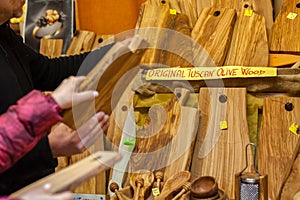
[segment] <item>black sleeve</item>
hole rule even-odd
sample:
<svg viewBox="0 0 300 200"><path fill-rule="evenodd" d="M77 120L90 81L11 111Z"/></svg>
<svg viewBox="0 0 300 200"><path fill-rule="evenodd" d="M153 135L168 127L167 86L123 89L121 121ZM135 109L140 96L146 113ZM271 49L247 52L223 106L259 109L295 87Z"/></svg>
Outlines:
<svg viewBox="0 0 300 200"><path fill-rule="evenodd" d="M62 57L54 59L50 59L42 55L31 50L28 50L30 53L32 58L30 64L33 81L35 89L41 90L45 90L50 91L55 89L61 82L63 80L71 75L76 76L79 69L82 67L89 70L88 71L84 70L87 74L109 50L113 44L110 44L92 52L78 55L74 56ZM90 66L80 66L84 62L89 64L84 64ZM85 61L86 58L91 61Z"/></svg>

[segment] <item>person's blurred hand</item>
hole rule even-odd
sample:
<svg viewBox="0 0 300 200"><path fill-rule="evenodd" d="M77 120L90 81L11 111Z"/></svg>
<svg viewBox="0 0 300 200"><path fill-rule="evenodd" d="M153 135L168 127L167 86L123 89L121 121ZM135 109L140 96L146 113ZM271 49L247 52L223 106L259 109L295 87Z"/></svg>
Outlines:
<svg viewBox="0 0 300 200"><path fill-rule="evenodd" d="M97 138L99 138L108 127L109 125L109 116L102 112L97 113L84 124L75 131L70 128L66 125L62 123L55 127L48 136L50 146L52 153L54 157L63 156L70 156L76 154L81 153L89 147L95 142Z"/></svg>
<svg viewBox="0 0 300 200"><path fill-rule="evenodd" d="M53 91L52 96L60 107L63 109L65 109L85 101L92 100L97 96L98 96L98 92L96 91L86 91L78 92L79 87L81 83L85 80L86 77L82 76L77 77L71 76L70 77L66 79Z"/></svg>

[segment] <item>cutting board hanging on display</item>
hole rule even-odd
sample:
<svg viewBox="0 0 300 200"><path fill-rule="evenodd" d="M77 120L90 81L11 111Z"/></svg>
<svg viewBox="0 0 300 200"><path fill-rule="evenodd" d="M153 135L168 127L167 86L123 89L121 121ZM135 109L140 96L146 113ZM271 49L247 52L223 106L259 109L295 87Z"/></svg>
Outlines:
<svg viewBox="0 0 300 200"><path fill-rule="evenodd" d="M245 165L245 153L244 148L249 142L249 137L246 110L246 88L201 88L199 95L200 124L198 130L196 142L193 155L191 171L192 173L192 181L201 176L210 176L215 177L219 185L228 195L230 199L234 199L234 193L235 189L234 180L235 174L243 169Z"/></svg>
<svg viewBox="0 0 300 200"><path fill-rule="evenodd" d="M300 0L285 0L279 14L276 18L271 30L270 37L270 51L280 53L300 53L300 16Z"/></svg>
<svg viewBox="0 0 300 200"><path fill-rule="evenodd" d="M229 50L224 65L231 66L268 66L269 53L266 26L264 17L255 13L251 8L251 4L245 3L243 9L237 13L237 19L235 23L233 34Z"/></svg>
<svg viewBox="0 0 300 200"><path fill-rule="evenodd" d="M196 108L185 105L190 95L190 91L186 89L180 88L176 88L175 93L178 98L177 104L173 106L174 112L180 112L180 116L179 121L179 125L178 129L172 130L169 132L174 134L171 143L171 148L170 153L168 159L168 165L165 170L164 177L166 180L172 175L181 171L189 170L191 163L194 146L197 131L199 123L199 115L197 107Z"/></svg>
<svg viewBox="0 0 300 200"><path fill-rule="evenodd" d="M201 13L192 31L191 37L203 48L207 51L211 59L206 59L208 60L202 64L205 66L221 66L223 65L229 48L234 26L236 18L236 12L234 9L222 8L204 8ZM202 60L200 52L194 51L194 60L198 59Z"/></svg>
<svg viewBox="0 0 300 200"><path fill-rule="evenodd" d="M296 149L293 156L292 160L288 166L286 175L280 190L279 197L278 199L283 200L288 199L299 200L300 196L300 176L299 172L300 168L300 140L298 140L298 143L295 149Z"/></svg>
<svg viewBox="0 0 300 200"><path fill-rule="evenodd" d="M299 112L300 106L300 98L282 97L268 97L270 98L265 98L263 106L263 112L260 132L258 150L258 163L261 173L268 174L268 196L272 199L277 199L281 185L282 185L289 166L296 148L299 137L297 133L297 127L300 123L300 116Z"/></svg>
<svg viewBox="0 0 300 200"><path fill-rule="evenodd" d="M253 9L254 12L260 15L264 16L264 17L266 21L266 26L267 32L269 32L273 24L273 10L272 1L270 0L263 0L265 1L259 0L225 0L227 1L221 0L211 0L211 5L212 7L231 8L236 10L239 12L243 11L244 8L248 8Z"/></svg>

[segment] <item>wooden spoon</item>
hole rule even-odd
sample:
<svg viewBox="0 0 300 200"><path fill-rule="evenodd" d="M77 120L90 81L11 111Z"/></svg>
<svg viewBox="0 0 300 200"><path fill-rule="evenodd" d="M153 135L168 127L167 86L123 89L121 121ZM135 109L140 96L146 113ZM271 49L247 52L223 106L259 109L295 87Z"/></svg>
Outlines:
<svg viewBox="0 0 300 200"><path fill-rule="evenodd" d="M134 200L140 199L144 199L145 195L148 195L149 190L152 186L154 182L154 174L151 172L147 170L141 170L131 175L130 180L130 186L133 188L134 192Z"/></svg>
<svg viewBox="0 0 300 200"><path fill-rule="evenodd" d="M195 180L194 180L191 186L191 194L193 197L202 198L209 198L218 195L218 185L214 177L210 176L202 176Z"/></svg>
<svg viewBox="0 0 300 200"><path fill-rule="evenodd" d="M168 198L172 193L181 189L184 184L190 180L190 177L191 175L189 171L180 171L169 178L164 184L164 186L161 193L156 199L159 200L163 200Z"/></svg>

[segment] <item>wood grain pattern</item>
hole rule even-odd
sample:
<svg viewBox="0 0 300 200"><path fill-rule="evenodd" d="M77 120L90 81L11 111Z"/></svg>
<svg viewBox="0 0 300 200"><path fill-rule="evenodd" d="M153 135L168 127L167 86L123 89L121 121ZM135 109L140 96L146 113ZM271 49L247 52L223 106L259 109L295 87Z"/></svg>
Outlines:
<svg viewBox="0 0 300 200"><path fill-rule="evenodd" d="M204 8L201 13L193 29L191 37L199 44L205 49L211 58L207 60L208 61L202 65L206 66L221 66L223 65L229 48L232 35L233 31L234 24L236 19L236 12L234 9L220 8ZM199 53L194 51L195 57L199 58Z"/></svg>
<svg viewBox="0 0 300 200"><path fill-rule="evenodd" d="M46 39L42 38L40 41L40 53L44 55L49 57L50 58L56 58L60 57L62 53L63 41L62 39Z"/></svg>
<svg viewBox="0 0 300 200"><path fill-rule="evenodd" d="M300 38L299 39L300 31L300 17L299 19L300 12L300 8L298 8L300 5L300 1L298 0L288 0L290 1L285 1L280 12L276 18L276 19L273 26L272 27L270 35L270 51L272 52L291 53L299 53L300 51L300 42L299 44ZM290 13L294 13L299 16L294 18L290 19L287 18Z"/></svg>
<svg viewBox="0 0 300 200"><path fill-rule="evenodd" d="M265 98L263 106L263 111L262 120L259 139L258 152L258 162L261 173L268 175L268 185L269 197L272 199L276 199L278 196L280 188L283 182L284 177L287 171L293 155L296 149L296 147L299 137L294 135L289 131L289 127L294 123L299 124L300 122L300 116L298 111L300 104L300 98L282 97L271 97L269 98ZM287 103L292 103L294 107L292 111L287 111L285 107Z"/></svg>
<svg viewBox="0 0 300 200"><path fill-rule="evenodd" d="M53 194L65 191L72 189L82 182L95 175L105 170L121 159L120 155L115 152L95 152L93 155L88 157L83 160L64 169L56 173L52 174L33 183L21 189L10 195L11 198L19 198L23 195L29 191L33 189L42 188L46 184L50 184L51 188L47 192Z"/></svg>
<svg viewBox="0 0 300 200"><path fill-rule="evenodd" d="M192 162L192 166L191 171L193 180L201 176L209 175L215 177L219 185L228 195L230 199L234 199L234 193L235 189L234 182L234 177L236 173L242 170L245 166L245 147L249 142L248 128L246 114L246 88L201 88L199 95L200 123L198 130L196 142ZM220 121L227 121L228 127L227 129L221 130L220 125ZM222 103L218 100L222 95L226 95L227 99L226 102Z"/></svg>
<svg viewBox="0 0 300 200"><path fill-rule="evenodd" d="M102 46L104 46L108 44L110 44L114 42L115 42L115 36L113 35L96 35L96 36L92 45L92 48L91 49L93 50Z"/></svg>
<svg viewBox="0 0 300 200"><path fill-rule="evenodd" d="M97 111L101 110L108 114L110 114L114 107L116 102L122 94L127 85L131 80L131 78L135 76L139 69L137 66L144 52L142 49L136 50L146 46L147 42L139 36L135 36L132 40L128 46L119 42L114 45L104 56L94 68L90 72L87 76L86 80L80 85L80 90L93 90L97 89L100 95L96 97L95 101L90 102L86 102L75 107L71 110L67 110L64 114L63 122L72 127L78 127L82 124L88 119ZM123 81L119 88L114 88L123 75L130 71L129 76L127 80L122 79ZM111 100L114 89L118 90L114 99Z"/></svg>
<svg viewBox="0 0 300 200"><path fill-rule="evenodd" d="M140 36L147 38L150 44L149 49L145 53L141 61L142 64L154 65L155 64L163 66L169 66L173 67L178 65L189 66L192 61L191 41L188 36L191 34L191 30L188 24L188 19L186 15L178 14L171 14L169 6L165 4L157 6L148 3L145 5L143 13L140 24L140 28L138 31Z"/></svg>
<svg viewBox="0 0 300 200"><path fill-rule="evenodd" d="M168 159L168 165L165 169L164 177L166 180L173 175L181 171L185 171L190 169L195 140L199 122L199 116L198 109L196 108L186 106L185 104L189 97L190 92L186 89L178 88L174 90L179 99L177 104L173 106L174 113L181 113L181 116L178 122L179 126L177 130L171 130L170 132L173 136L171 143L171 148L170 153Z"/></svg>
<svg viewBox="0 0 300 200"><path fill-rule="evenodd" d="M236 0L225 0L227 1L219 0L211 0L211 5L212 7L225 8L230 8L235 9L239 12L242 12L244 8L248 8L253 9L254 12L264 17L266 22L266 24L265 29L266 27L268 34L273 24L273 10L272 1L270 0L263 0L265 1L257 0L248 0L244 1Z"/></svg>
<svg viewBox="0 0 300 200"><path fill-rule="evenodd" d="M243 12L238 12L231 43L224 65L231 66L231 65L254 66L268 66L268 57L269 53L267 35L265 25L265 19L261 16L255 13L251 16L245 16Z"/></svg>
<svg viewBox="0 0 300 200"><path fill-rule="evenodd" d="M86 31L80 30L82 31L77 31L73 38L72 39L71 43L68 48L66 54L67 56L72 55L74 55L90 51L92 50L92 46L94 42L96 35L94 32Z"/></svg>
<svg viewBox="0 0 300 200"><path fill-rule="evenodd" d="M299 198L300 184L300 176L299 172L300 168L300 140L298 140L298 143L295 149L296 149L293 155L292 161L289 163L287 168L285 169L288 169L284 179L282 180L284 180L280 190L278 199L282 200L289 199L298 200Z"/></svg>

